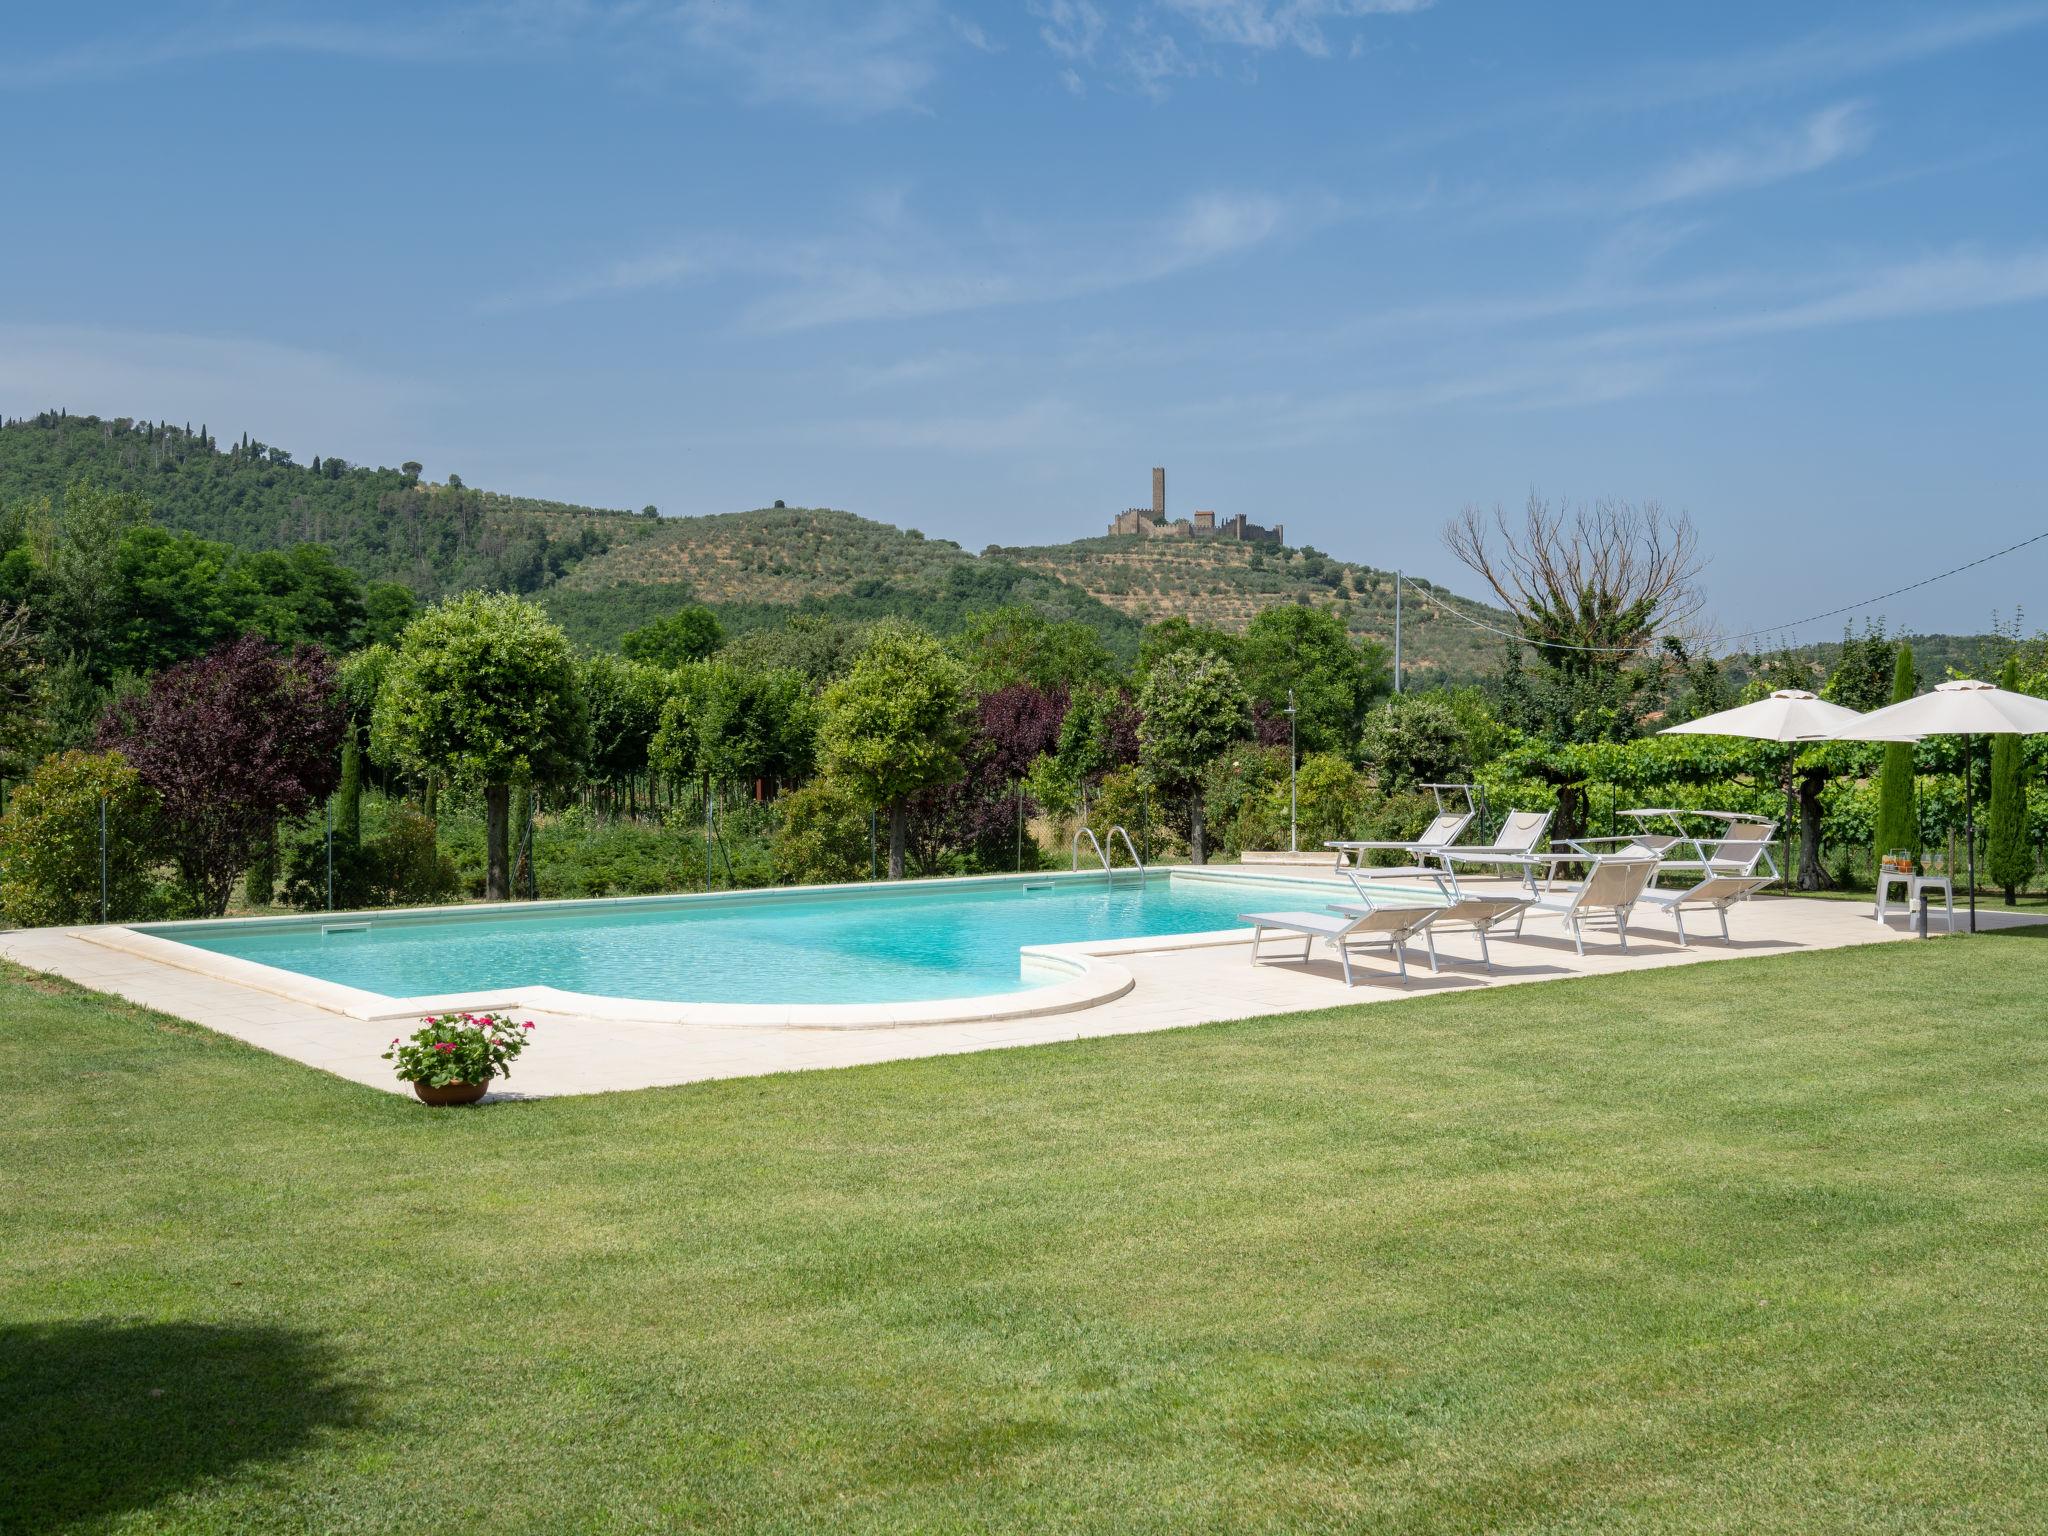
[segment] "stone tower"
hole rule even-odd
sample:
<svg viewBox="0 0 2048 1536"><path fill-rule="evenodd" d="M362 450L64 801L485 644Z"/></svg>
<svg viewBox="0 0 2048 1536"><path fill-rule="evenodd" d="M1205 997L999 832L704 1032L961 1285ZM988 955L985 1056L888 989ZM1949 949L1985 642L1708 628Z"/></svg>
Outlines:
<svg viewBox="0 0 2048 1536"><path fill-rule="evenodd" d="M1154 467L1152 471L1152 512L1154 519L1163 522L1166 516L1166 471L1164 467Z"/></svg>

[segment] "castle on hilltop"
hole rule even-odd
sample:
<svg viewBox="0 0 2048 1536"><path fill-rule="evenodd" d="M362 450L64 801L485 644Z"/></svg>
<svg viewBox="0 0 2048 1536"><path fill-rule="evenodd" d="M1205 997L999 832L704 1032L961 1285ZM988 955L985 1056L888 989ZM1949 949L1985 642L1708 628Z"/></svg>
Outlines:
<svg viewBox="0 0 2048 1536"><path fill-rule="evenodd" d="M1186 518L1168 519L1166 512L1165 468L1156 466L1152 471L1152 503L1150 508L1130 508L1118 515L1108 527L1108 535L1142 535L1148 537L1224 538L1244 542L1284 544L1284 525L1276 524L1269 529L1249 522L1242 512L1219 521L1214 510L1195 510L1191 521Z"/></svg>

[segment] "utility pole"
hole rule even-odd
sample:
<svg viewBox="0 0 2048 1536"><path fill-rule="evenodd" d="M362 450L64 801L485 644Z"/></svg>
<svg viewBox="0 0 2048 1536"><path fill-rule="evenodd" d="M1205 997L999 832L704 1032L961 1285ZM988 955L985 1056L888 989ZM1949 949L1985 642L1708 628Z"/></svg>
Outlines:
<svg viewBox="0 0 2048 1536"><path fill-rule="evenodd" d="M1297 821L1297 709L1294 689L1289 688L1286 712L1289 719L1290 737L1290 853L1298 852Z"/></svg>
<svg viewBox="0 0 2048 1536"><path fill-rule="evenodd" d="M1403 576L1397 569L1396 576L1393 661L1393 690L1396 695L1402 693L1402 598Z"/></svg>

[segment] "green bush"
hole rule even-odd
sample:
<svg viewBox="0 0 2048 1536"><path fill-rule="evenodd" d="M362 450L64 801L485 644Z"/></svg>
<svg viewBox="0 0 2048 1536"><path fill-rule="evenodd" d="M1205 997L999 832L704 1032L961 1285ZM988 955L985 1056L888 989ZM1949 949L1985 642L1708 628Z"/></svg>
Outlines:
<svg viewBox="0 0 2048 1536"><path fill-rule="evenodd" d="M852 791L830 778L817 780L778 799L779 825L772 842L773 875L777 884L831 884L866 879L871 870L869 813Z"/></svg>
<svg viewBox="0 0 2048 1536"><path fill-rule="evenodd" d="M1460 781L1470 772L1466 749L1466 725L1447 700L1427 695L1396 695L1368 713L1360 740L1360 756L1384 790L1405 790L1421 783Z"/></svg>
<svg viewBox="0 0 2048 1536"><path fill-rule="evenodd" d="M1142 769L1134 765L1107 772L1089 795L1087 824L1107 850L1110 828L1120 825L1125 827L1146 863L1183 861L1187 856L1187 801L1182 797L1161 797ZM1071 839L1068 848L1060 850L1055 867L1067 867L1071 862ZM1126 859L1120 838L1114 860ZM1092 850L1085 851L1084 859L1092 856Z"/></svg>
<svg viewBox="0 0 2048 1536"><path fill-rule="evenodd" d="M358 844L349 843L336 829L333 850L333 905L335 909L430 905L447 901L460 892L460 879L453 861L439 850L435 822L408 806L395 801L384 803L376 812L378 830ZM306 821L288 845L284 899L301 910L322 910L328 906L326 838L323 819Z"/></svg>
<svg viewBox="0 0 2048 1536"><path fill-rule="evenodd" d="M149 915L153 904L152 870L158 858L155 799L120 753L70 751L45 759L14 792L5 815L0 817L0 905L12 923L26 927L97 922L101 914L101 800L107 800L106 876L107 917L114 922Z"/></svg>

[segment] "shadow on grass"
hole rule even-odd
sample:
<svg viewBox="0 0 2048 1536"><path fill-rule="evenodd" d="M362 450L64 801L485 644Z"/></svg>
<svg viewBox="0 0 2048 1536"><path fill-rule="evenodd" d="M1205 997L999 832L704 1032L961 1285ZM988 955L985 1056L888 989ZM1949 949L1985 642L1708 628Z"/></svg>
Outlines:
<svg viewBox="0 0 2048 1536"><path fill-rule="evenodd" d="M183 1490L257 1462L279 1460L304 1446L322 1431L360 1421L358 1393L339 1377L324 1344L317 1337L280 1328L183 1324L131 1324L107 1321L0 1327L0 1532L52 1531L151 1506Z"/></svg>

